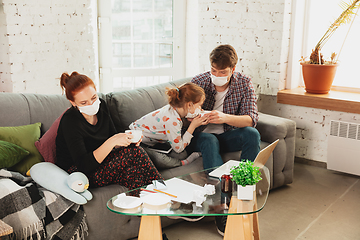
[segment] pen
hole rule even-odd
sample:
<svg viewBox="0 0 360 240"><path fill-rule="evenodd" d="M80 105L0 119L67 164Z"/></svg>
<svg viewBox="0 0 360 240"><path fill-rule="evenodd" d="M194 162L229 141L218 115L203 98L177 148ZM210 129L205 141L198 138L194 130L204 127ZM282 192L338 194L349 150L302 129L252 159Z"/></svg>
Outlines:
<svg viewBox="0 0 360 240"><path fill-rule="evenodd" d="M152 193L156 193L157 192L146 189L140 188L140 190Z"/></svg>
<svg viewBox="0 0 360 240"><path fill-rule="evenodd" d="M157 189L153 189L154 191L168 195L172 197L177 198L177 196L164 192Z"/></svg>

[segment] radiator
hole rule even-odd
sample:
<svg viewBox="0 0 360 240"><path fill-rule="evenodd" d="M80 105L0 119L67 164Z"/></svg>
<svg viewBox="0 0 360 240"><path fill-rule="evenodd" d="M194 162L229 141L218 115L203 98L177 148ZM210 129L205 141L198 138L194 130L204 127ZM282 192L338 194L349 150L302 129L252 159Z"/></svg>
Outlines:
<svg viewBox="0 0 360 240"><path fill-rule="evenodd" d="M327 168L329 169L347 173L356 175L360 175L360 124L340 121L336 121L332 120L330 123L330 132L328 140L327 157Z"/></svg>

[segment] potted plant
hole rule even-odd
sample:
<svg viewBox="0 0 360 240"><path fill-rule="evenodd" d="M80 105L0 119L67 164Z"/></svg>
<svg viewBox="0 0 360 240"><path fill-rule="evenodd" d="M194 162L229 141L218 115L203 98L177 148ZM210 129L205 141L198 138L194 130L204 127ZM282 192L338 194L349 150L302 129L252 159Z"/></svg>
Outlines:
<svg viewBox="0 0 360 240"><path fill-rule="evenodd" d="M260 168L253 165L253 162L252 162L248 160L240 162L238 166L235 166L230 169L230 173L232 177L232 181L234 181L237 185L237 195L238 199L245 200L253 200L253 192L255 191L255 187L256 183L260 181L262 179L261 176Z"/></svg>
<svg viewBox="0 0 360 240"><path fill-rule="evenodd" d="M343 11L337 19L333 22L319 41L316 45L312 52L310 56L310 60L306 60L303 56L300 61L302 66L302 70L305 87L305 90L310 93L318 93L323 94L329 92L333 81L335 76L336 71L338 64L338 56L333 52L329 61L324 60L322 55L321 50L324 45L334 33L337 28L342 25L350 22L353 16L356 17L355 9L359 9L360 4L360 0L354 0L349 3L342 2ZM344 43L346 39L345 36Z"/></svg>

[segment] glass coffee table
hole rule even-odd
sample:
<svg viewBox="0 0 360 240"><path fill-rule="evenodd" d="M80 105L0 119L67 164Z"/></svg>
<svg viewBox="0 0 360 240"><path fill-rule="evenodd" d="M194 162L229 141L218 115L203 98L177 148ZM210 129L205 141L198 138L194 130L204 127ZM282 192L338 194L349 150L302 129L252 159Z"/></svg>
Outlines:
<svg viewBox="0 0 360 240"><path fill-rule="evenodd" d="M210 176L207 174L214 169L209 169L184 175L165 181L166 185L173 186L174 182L189 184L188 191L180 192L183 195L174 197L161 193L151 193L138 189L134 189L125 193L117 195L112 198L106 203L109 210L119 214L137 216L141 216L141 220L138 238L140 240L158 240L162 239L162 234L160 216L167 216L171 217L180 216L192 217L201 216L228 216L225 230L224 239L260 239L259 233L258 212L262 210L267 200L270 186L270 176L268 168L264 166L261 170L262 174L262 180L257 183L254 195L254 200L238 200L237 197L236 187L232 187L232 191L224 194L221 190L221 182L219 178ZM184 201L184 199L191 199L194 194L195 188L204 186L207 185L214 185L215 193L211 195L205 195L205 200L202 204L197 206L194 202ZM158 202L151 204L146 200L144 196L148 196L152 194L160 194L170 199L164 203ZM161 191L171 193L170 188ZM125 206L119 205L119 200L121 204L127 202ZM146 189L147 185L142 188ZM140 192L140 199L138 197Z"/></svg>

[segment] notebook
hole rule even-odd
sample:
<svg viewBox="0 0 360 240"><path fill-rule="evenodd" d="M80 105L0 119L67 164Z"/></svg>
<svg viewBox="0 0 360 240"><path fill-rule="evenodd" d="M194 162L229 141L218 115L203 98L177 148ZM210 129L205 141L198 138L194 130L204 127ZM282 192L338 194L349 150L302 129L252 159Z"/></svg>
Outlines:
<svg viewBox="0 0 360 240"><path fill-rule="evenodd" d="M278 139L260 151L254 161L254 166L260 167L260 168L264 166L279 141L279 139ZM210 176L221 178L222 174L229 174L231 167L239 165L239 161L235 160L229 160L218 168L209 173Z"/></svg>
<svg viewBox="0 0 360 240"><path fill-rule="evenodd" d="M157 143L153 146L148 146L148 148L153 149L155 151L165 153L169 153L172 149L171 145L167 143Z"/></svg>

